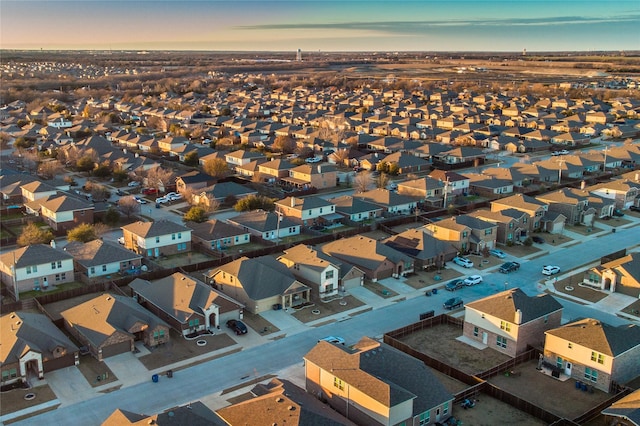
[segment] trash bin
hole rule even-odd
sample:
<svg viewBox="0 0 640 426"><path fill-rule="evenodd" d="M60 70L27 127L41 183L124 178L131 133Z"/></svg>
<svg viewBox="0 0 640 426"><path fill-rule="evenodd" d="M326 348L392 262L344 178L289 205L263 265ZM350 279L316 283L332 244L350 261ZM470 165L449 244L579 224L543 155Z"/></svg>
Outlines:
<svg viewBox="0 0 640 426"><path fill-rule="evenodd" d="M152 377L152 381L155 383L157 383L159 379L159 378L158 374L153 374Z"/></svg>
<svg viewBox="0 0 640 426"><path fill-rule="evenodd" d="M168 378L172 378L173 376L173 371L171 370L167 370L166 374Z"/></svg>
<svg viewBox="0 0 640 426"><path fill-rule="evenodd" d="M432 292L434 295L438 293L438 290L437 289L433 289Z"/></svg>
<svg viewBox="0 0 640 426"><path fill-rule="evenodd" d="M577 389L581 389L581 383L580 381L576 381L575 384L575 388Z"/></svg>
<svg viewBox="0 0 640 426"><path fill-rule="evenodd" d="M616 232L616 228L612 228L612 233L615 233Z"/></svg>

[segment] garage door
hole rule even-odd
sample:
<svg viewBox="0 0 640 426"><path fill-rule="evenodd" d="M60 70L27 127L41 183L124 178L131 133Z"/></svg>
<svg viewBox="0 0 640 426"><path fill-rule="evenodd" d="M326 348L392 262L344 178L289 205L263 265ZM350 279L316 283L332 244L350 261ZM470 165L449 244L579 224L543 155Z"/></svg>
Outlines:
<svg viewBox="0 0 640 426"><path fill-rule="evenodd" d="M112 356L131 351L131 341L125 341L118 343L114 344L104 347L102 353L102 359Z"/></svg>
<svg viewBox="0 0 640 426"><path fill-rule="evenodd" d="M343 280L341 285L344 286L345 290L349 290L357 287L360 286L361 281L361 277L355 277L348 280Z"/></svg>

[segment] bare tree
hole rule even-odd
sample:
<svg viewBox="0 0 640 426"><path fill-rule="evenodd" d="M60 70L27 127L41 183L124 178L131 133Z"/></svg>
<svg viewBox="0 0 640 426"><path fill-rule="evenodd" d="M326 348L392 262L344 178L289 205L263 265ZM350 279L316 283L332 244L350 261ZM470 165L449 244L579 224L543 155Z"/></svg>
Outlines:
<svg viewBox="0 0 640 426"><path fill-rule="evenodd" d="M290 154L294 152L296 148L296 142L290 136L286 135L282 135L276 137L273 144L274 149L278 151L286 154Z"/></svg>
<svg viewBox="0 0 640 426"><path fill-rule="evenodd" d="M370 171L363 171L355 176L353 183L354 189L356 193L360 193L368 191L373 185L373 180Z"/></svg>
<svg viewBox="0 0 640 426"><path fill-rule="evenodd" d="M326 118L321 120L319 124L319 137L325 140L335 142L341 142L344 138L344 125L340 123L335 119Z"/></svg>
<svg viewBox="0 0 640 426"><path fill-rule="evenodd" d="M38 169L39 161L40 163L39 157L37 151L24 151L20 156L21 161L24 168L28 173L32 174Z"/></svg>
<svg viewBox="0 0 640 426"><path fill-rule="evenodd" d="M385 173L380 173L380 175L375 179L376 187L379 188L385 188L389 182L389 178L387 174Z"/></svg>
<svg viewBox="0 0 640 426"><path fill-rule="evenodd" d="M146 173L147 185L149 188L153 188L159 191L162 188L165 192L168 185L172 184L175 180L175 175L173 171L168 169L163 168L162 166L158 166L151 169Z"/></svg>
<svg viewBox="0 0 640 426"><path fill-rule="evenodd" d="M61 164L54 160L41 163L38 169L38 174L46 179L51 179L58 175L62 174L64 170Z"/></svg>
<svg viewBox="0 0 640 426"><path fill-rule="evenodd" d="M229 171L228 165L224 159L220 158L215 158L205 162L203 169L205 173L213 177L222 177L226 175Z"/></svg>
<svg viewBox="0 0 640 426"><path fill-rule="evenodd" d="M139 204L133 196L129 196L127 197L122 197L118 202L119 208L123 214L129 218L139 210Z"/></svg>
<svg viewBox="0 0 640 426"><path fill-rule="evenodd" d="M349 150L347 149L338 149L332 154L337 164L341 166L347 166L349 165L348 160L349 162Z"/></svg>

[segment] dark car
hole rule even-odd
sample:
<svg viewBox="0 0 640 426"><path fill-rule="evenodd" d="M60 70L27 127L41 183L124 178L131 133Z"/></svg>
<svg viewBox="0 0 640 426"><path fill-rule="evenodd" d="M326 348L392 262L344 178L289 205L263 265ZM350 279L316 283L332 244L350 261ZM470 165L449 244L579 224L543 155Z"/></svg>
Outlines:
<svg viewBox="0 0 640 426"><path fill-rule="evenodd" d="M243 322L239 320L231 319L232 320L228 320L226 324L228 328L232 329L235 333L236 335L247 334L248 330L246 326Z"/></svg>
<svg viewBox="0 0 640 426"><path fill-rule="evenodd" d="M459 297L455 297L449 299L444 302L443 307L446 309L451 310L462 306L463 302L461 298Z"/></svg>
<svg viewBox="0 0 640 426"><path fill-rule="evenodd" d="M124 196L125 194L126 193L121 190L122 189L117 189L116 194L119 196Z"/></svg>
<svg viewBox="0 0 640 426"><path fill-rule="evenodd" d="M541 244L546 242L545 241L542 237L537 236L533 236L532 238L533 242Z"/></svg>
<svg viewBox="0 0 640 426"><path fill-rule="evenodd" d="M454 291L461 288L464 284L464 283L462 279L455 279L445 284L445 289L449 291Z"/></svg>
<svg viewBox="0 0 640 426"><path fill-rule="evenodd" d="M633 205L628 208L632 211L640 212L640 207L638 206Z"/></svg>
<svg viewBox="0 0 640 426"><path fill-rule="evenodd" d="M613 216L619 217L623 217L624 215L624 213L619 209L614 209L613 214Z"/></svg>
<svg viewBox="0 0 640 426"><path fill-rule="evenodd" d="M499 271L499 272L504 273L508 273L519 270L520 264L517 262L507 262L500 266Z"/></svg>

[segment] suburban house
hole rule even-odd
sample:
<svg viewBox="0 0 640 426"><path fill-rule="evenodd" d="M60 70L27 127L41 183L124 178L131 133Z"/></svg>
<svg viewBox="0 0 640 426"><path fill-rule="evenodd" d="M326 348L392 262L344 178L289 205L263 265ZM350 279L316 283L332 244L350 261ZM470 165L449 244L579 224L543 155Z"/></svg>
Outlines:
<svg viewBox="0 0 640 426"><path fill-rule="evenodd" d="M320 341L304 356L304 361L307 392L327 401L329 405L350 420L362 425L430 425L446 421L451 415L454 397L446 389L433 372L422 362L390 346L367 337L363 338L351 348Z"/></svg>
<svg viewBox="0 0 640 426"><path fill-rule="evenodd" d="M149 281L138 278L131 282L129 286L136 301L184 336L203 331L215 331L229 319L236 319L241 317L244 306L230 297L196 279L179 272L177 272L169 276L157 280Z"/></svg>
<svg viewBox="0 0 640 426"><path fill-rule="evenodd" d="M491 202L491 211L496 212L513 209L527 214L528 216L523 217L523 225L526 225L527 233L536 230L540 230L542 226L542 219L548 211L548 204L533 197L521 194L515 194L515 195L492 201Z"/></svg>
<svg viewBox="0 0 640 426"><path fill-rule="evenodd" d="M181 194L190 192L193 193L200 193L203 189L211 186L216 183L217 180L211 176L201 172L194 170L176 178L176 186L177 192L181 193Z"/></svg>
<svg viewBox="0 0 640 426"><path fill-rule="evenodd" d="M377 205L356 197L346 195L329 199L328 201L335 205L336 214L337 213L343 216L348 220L354 222L360 222L371 219L381 217L383 208Z"/></svg>
<svg viewBox="0 0 640 426"><path fill-rule="evenodd" d="M74 260L75 270L80 273L85 275L88 279L120 273L122 274L135 273L139 271L142 264L142 256L124 248L117 244L99 239L85 243L74 241L70 242L64 247L64 251L73 256Z"/></svg>
<svg viewBox="0 0 640 426"><path fill-rule="evenodd" d="M253 258L243 257L209 271L206 275L217 289L236 300L245 305L248 311L255 314L270 310L276 305L286 309L309 302L311 289L296 279L287 266L270 256L264 256Z"/></svg>
<svg viewBox="0 0 640 426"><path fill-rule="evenodd" d="M275 159L270 160L272 161L268 161L258 164L258 171L261 181L276 182L285 177L289 176L290 172L295 166L289 162L285 160Z"/></svg>
<svg viewBox="0 0 640 426"><path fill-rule="evenodd" d="M303 225L308 226L316 224L319 222L332 222L343 217L336 213L334 204L317 196L311 196L302 198L298 197L287 197L276 202L276 212L290 218L294 218L294 221L300 221Z"/></svg>
<svg viewBox="0 0 640 426"><path fill-rule="evenodd" d="M260 424L300 426L314 425L333 426L354 426L355 424L344 417L336 411L327 409L325 404L303 389L289 381L275 378L265 384L257 384L250 392L252 397L217 410L216 414L223 420L225 425L256 425Z"/></svg>
<svg viewBox="0 0 640 426"><path fill-rule="evenodd" d="M278 261L286 265L296 278L316 291L321 299L329 298L337 295L339 287L339 273L340 265L332 263L331 257L311 247L300 244L284 251L284 254L278 257Z"/></svg>
<svg viewBox="0 0 640 426"><path fill-rule="evenodd" d="M494 225L490 226L484 224L484 221L458 220L462 216L458 216L435 222L429 223L424 226L434 238L443 241L448 241L460 252L465 253L471 251L479 251L486 247L491 248L494 246L488 247L491 241L495 241L495 235L494 228L498 228ZM484 235L484 231L492 231L488 234ZM476 226L475 230L469 225ZM470 216L469 219L475 219Z"/></svg>
<svg viewBox="0 0 640 426"><path fill-rule="evenodd" d="M340 239L326 244L321 248L322 252L348 264L355 266L359 269L364 272L367 278L373 281L390 277L398 277L403 276L414 271L414 260L410 257L374 239L360 235L357 235L352 237Z"/></svg>
<svg viewBox="0 0 640 426"><path fill-rule="evenodd" d="M420 197L422 202L430 206L437 207L443 207L444 193L445 183L428 176L421 178L415 179L398 183L397 186L397 190L398 194L415 197Z"/></svg>
<svg viewBox="0 0 640 426"><path fill-rule="evenodd" d="M503 196L506 194L512 194L514 191L514 184L511 180L493 177L482 174L472 173L464 173L465 177L469 178L469 190L472 194L492 199L498 198Z"/></svg>
<svg viewBox="0 0 640 426"><path fill-rule="evenodd" d="M222 250L226 248L238 245L247 244L251 241L250 232L239 226L215 219L212 219L202 223L188 222L186 224L192 231L191 235L193 243L201 245L212 250Z"/></svg>
<svg viewBox="0 0 640 426"><path fill-rule="evenodd" d="M123 231L125 248L133 251L146 257L155 257L166 256L181 253L185 253L191 251L191 229L171 221L165 220L150 222L142 222L140 221L121 227Z"/></svg>
<svg viewBox="0 0 640 426"><path fill-rule="evenodd" d="M482 209L468 213L467 216L473 217L486 222L494 223L497 227L496 243L505 245L512 244L520 240L522 235L526 236L528 227L527 224L531 217L527 213L513 209L498 211L493 211Z"/></svg>
<svg viewBox="0 0 640 426"><path fill-rule="evenodd" d="M417 206L418 199L419 198L400 194L383 188L379 188L356 194L352 196L376 205L382 208L384 213L392 215L407 214L413 213Z"/></svg>
<svg viewBox="0 0 640 426"><path fill-rule="evenodd" d="M34 180L21 186L21 190L23 201L26 203L34 201L41 198L46 198L55 196L59 190L57 188L46 183L44 183L38 180Z"/></svg>
<svg viewBox="0 0 640 426"><path fill-rule="evenodd" d="M514 357L527 350L528 346L543 347L545 331L561 326L562 305L549 294L542 294L535 296L529 296L520 289L514 288L466 304L463 331L463 336L477 343L481 343L507 355Z"/></svg>
<svg viewBox="0 0 640 426"><path fill-rule="evenodd" d="M448 171L436 169L429 173L430 177L439 181L444 185L444 193L447 198L451 195L468 195L470 180L466 177L453 171Z"/></svg>
<svg viewBox="0 0 640 426"><path fill-rule="evenodd" d="M212 208L211 201L214 200L221 203L229 199L237 200L254 195L258 195L258 192L251 188L234 182L221 182L208 187L193 195L193 203L208 208Z"/></svg>
<svg viewBox="0 0 640 426"><path fill-rule="evenodd" d="M255 210L243 213L227 220L228 223L238 226L251 234L266 240L276 240L290 236L299 235L300 231L301 225L289 219L285 216L271 212L260 210Z"/></svg>
<svg viewBox="0 0 640 426"><path fill-rule="evenodd" d="M548 205L548 211L560 213L566 217L567 224L572 225L583 224L581 225L592 226L595 220L596 212L594 208L589 206L588 193L579 194L568 188L563 188L554 192L538 195L536 199Z"/></svg>
<svg viewBox="0 0 640 426"><path fill-rule="evenodd" d="M614 424L622 426L640 426L640 390L637 390L615 402L601 412L602 415L604 415L606 424Z"/></svg>
<svg viewBox="0 0 640 426"><path fill-rule="evenodd" d="M2 280L6 287L18 292L34 290L46 290L50 287L74 281L74 273L73 256L66 252L48 245L38 244L20 248L0 254L0 268Z"/></svg>
<svg viewBox="0 0 640 426"><path fill-rule="evenodd" d="M570 323L547 331L544 348L544 360L558 369L561 374L586 383L605 392L609 392L613 383L626 383L640 375L640 326L628 324L616 327L607 324L595 319L587 318Z"/></svg>
<svg viewBox="0 0 640 426"><path fill-rule="evenodd" d="M134 341L142 341L145 345L152 347L169 342L169 325L146 310L130 297L106 293L61 312L65 329L83 345L99 361L111 356L127 352L131 352L135 350Z"/></svg>
<svg viewBox="0 0 640 426"><path fill-rule="evenodd" d="M640 182L636 182L625 179L621 179L617 180L613 180L598 184L586 189L591 193L600 197L613 200L616 208L623 209L636 205L640 195Z"/></svg>
<svg viewBox="0 0 640 426"><path fill-rule="evenodd" d="M457 223L467 226L471 229L471 234L469 240L469 249L473 252L481 252L487 249L491 249L496 247L497 225L491 221L487 221L468 215L460 215L453 218Z"/></svg>
<svg viewBox="0 0 640 426"><path fill-rule="evenodd" d="M404 152L399 151L388 155L381 161L397 168L399 174L405 175L410 173L414 173L428 171L430 170L430 163L420 157Z"/></svg>
<svg viewBox="0 0 640 426"><path fill-rule="evenodd" d="M253 161L265 159L265 155L259 152L255 152L246 150L237 150L230 153L224 155L225 160L229 165L232 170L238 167L244 166L248 164Z"/></svg>
<svg viewBox="0 0 640 426"><path fill-rule="evenodd" d="M415 269L420 269L424 270L437 268L438 269L443 268L446 262L452 260L456 255L458 251L451 243L437 239L431 235L423 228L413 228L400 233L383 240L384 244L413 258L415 263Z"/></svg>
<svg viewBox="0 0 640 426"><path fill-rule="evenodd" d="M144 414L140 414L121 409L117 409L106 419L102 422L100 426L128 426L161 425L173 426L182 425L203 426L207 425L214 426L224 426L225 424L215 413L200 401L195 401L183 406L175 407L170 408L161 413L150 415Z"/></svg>
<svg viewBox="0 0 640 426"><path fill-rule="evenodd" d="M52 229L55 232L64 232L81 224L93 224L94 220L94 212L95 208L93 204L82 199L66 195L56 195L37 199L27 204L27 211L39 214Z"/></svg>
<svg viewBox="0 0 640 426"><path fill-rule="evenodd" d="M606 291L622 293L636 298L640 297L640 254L636 253L631 253L617 259L609 261L597 266L593 267L586 271L583 280L584 284Z"/></svg>
<svg viewBox="0 0 640 426"><path fill-rule="evenodd" d="M296 167L289 170L289 176L281 178L284 183L296 188L303 188L305 189L311 187L319 189L334 188L337 184L337 171L334 165L323 163L325 164L304 164Z"/></svg>
<svg viewBox="0 0 640 426"><path fill-rule="evenodd" d="M79 364L79 349L48 317L43 314L19 311L7 313L0 317L0 339L2 343L0 354L1 385L3 386L18 382L28 383L31 378L44 379L44 373Z"/></svg>

